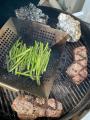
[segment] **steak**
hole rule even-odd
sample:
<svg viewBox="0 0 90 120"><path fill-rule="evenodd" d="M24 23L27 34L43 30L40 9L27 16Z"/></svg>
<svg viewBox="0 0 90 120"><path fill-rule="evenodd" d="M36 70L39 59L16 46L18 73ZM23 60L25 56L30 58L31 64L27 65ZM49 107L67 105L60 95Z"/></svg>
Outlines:
<svg viewBox="0 0 90 120"><path fill-rule="evenodd" d="M51 117L55 118L56 117L60 117L62 113L63 109L61 102L58 101L52 98L48 99L48 100L46 99L33 96L24 95L26 96L21 96L15 97L17 98L13 101L12 105L12 109L17 112L17 114L19 118L24 120L27 119L29 120L38 118L39 117Z"/></svg>
<svg viewBox="0 0 90 120"><path fill-rule="evenodd" d="M76 84L79 84L86 79L88 74L87 69L87 60L88 62L87 54L87 50L85 46L81 46L76 48L75 48L73 52L74 54L74 60L72 64L67 68L66 72L72 79Z"/></svg>
<svg viewBox="0 0 90 120"><path fill-rule="evenodd" d="M74 77L75 76L81 71L82 67L81 65L76 62L74 63L72 63L72 65L68 67L67 72L69 75L69 76Z"/></svg>

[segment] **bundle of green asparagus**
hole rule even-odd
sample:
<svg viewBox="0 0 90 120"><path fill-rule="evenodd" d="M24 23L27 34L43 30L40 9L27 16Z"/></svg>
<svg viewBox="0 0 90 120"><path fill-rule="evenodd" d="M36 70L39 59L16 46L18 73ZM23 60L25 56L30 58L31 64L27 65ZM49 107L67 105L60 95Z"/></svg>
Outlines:
<svg viewBox="0 0 90 120"><path fill-rule="evenodd" d="M11 72L16 75L21 75L29 77L33 80L36 80L37 84L40 85L40 79L42 74L46 71L50 56L51 50L48 45L48 42L45 46L42 42L39 42L35 41L34 46L27 47L25 43L24 44L21 40L17 40L15 44L14 44L10 50L8 55L6 56L6 60L7 68L8 72Z"/></svg>

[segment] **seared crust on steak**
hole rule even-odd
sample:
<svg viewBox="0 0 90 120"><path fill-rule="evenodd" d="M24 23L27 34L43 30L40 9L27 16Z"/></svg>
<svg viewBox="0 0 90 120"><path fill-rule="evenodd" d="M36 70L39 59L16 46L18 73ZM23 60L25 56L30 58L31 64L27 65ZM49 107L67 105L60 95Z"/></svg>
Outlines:
<svg viewBox="0 0 90 120"><path fill-rule="evenodd" d="M13 110L17 112L19 118L24 120L26 119L30 120L31 119L35 119L39 117L60 117L62 113L63 108L61 102L58 101L52 98L47 100L43 98L35 97L26 95L24 96L19 96L13 101L12 106Z"/></svg>
<svg viewBox="0 0 90 120"><path fill-rule="evenodd" d="M87 55L87 51L85 46L81 46L76 48L75 48L73 52L74 54L74 60L72 64L68 67L66 72L72 79L76 84L79 84L86 79L88 74L87 69L87 58L88 60Z"/></svg>

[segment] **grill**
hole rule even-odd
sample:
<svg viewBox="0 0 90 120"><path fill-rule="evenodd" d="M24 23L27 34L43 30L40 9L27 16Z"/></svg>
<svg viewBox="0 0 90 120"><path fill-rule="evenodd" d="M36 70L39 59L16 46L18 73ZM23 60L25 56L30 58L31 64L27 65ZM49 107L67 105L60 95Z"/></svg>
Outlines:
<svg viewBox="0 0 90 120"><path fill-rule="evenodd" d="M84 108L88 103L88 99L90 95L90 65L89 67L90 59L90 52L88 42L90 38L89 36L88 38L89 32L89 28L86 23L84 23L81 21L82 36L79 42L75 43L67 43L64 45L63 52L59 60L58 68L56 72L56 76L54 81L52 90L49 97L52 97L61 101L63 105L64 109L64 112L61 118L58 119L62 120L66 120L70 118L71 118L72 115L78 112ZM73 55L72 53L73 49L79 46L83 46L81 45L85 45L87 49L88 53L88 75L86 80L79 85L79 86L74 84L67 74L65 72L68 66L72 63L73 59ZM10 117L10 119L14 119L16 120L18 119L16 113L13 112L11 108L11 104L15 97L21 94L30 94L22 91L18 92L13 92L4 88L1 88L0 91L0 103L1 111L6 115ZM48 10L49 12L54 10L57 14L61 12L55 9L47 8L45 9L44 7L44 11L47 13ZM39 118L42 119L50 119L48 118ZM54 23L55 19L52 19L53 23Z"/></svg>

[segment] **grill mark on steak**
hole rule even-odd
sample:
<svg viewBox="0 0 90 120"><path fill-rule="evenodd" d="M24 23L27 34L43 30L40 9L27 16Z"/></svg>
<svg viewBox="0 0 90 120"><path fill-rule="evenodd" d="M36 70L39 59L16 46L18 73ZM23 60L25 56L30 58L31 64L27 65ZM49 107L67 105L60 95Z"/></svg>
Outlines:
<svg viewBox="0 0 90 120"><path fill-rule="evenodd" d="M79 74L81 77L86 78L88 74L87 72L87 68L85 68L81 70Z"/></svg>
<svg viewBox="0 0 90 120"><path fill-rule="evenodd" d="M83 60L78 60L77 63L83 67L86 67L87 66L87 62L86 59L81 59Z"/></svg>
<svg viewBox="0 0 90 120"><path fill-rule="evenodd" d="M75 76L79 73L82 68L83 67L76 62L75 62L69 67L68 68L66 72L67 73L71 76L69 77L74 77Z"/></svg>

